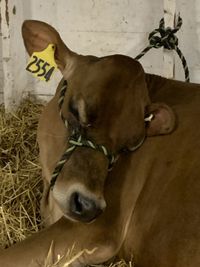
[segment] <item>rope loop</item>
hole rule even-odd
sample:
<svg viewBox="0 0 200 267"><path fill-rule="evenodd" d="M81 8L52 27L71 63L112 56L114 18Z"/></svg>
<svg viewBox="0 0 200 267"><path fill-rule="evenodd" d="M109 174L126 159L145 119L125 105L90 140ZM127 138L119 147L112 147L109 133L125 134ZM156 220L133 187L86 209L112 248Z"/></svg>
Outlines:
<svg viewBox="0 0 200 267"><path fill-rule="evenodd" d="M68 142L71 146L78 147L87 147L92 149L95 150L102 152L108 159L109 163L109 169L111 169L111 167L115 161L115 157L114 154L109 151L108 150L104 145L95 144L94 142L85 138L80 134L77 137L77 133L72 133L72 134L69 139Z"/></svg>

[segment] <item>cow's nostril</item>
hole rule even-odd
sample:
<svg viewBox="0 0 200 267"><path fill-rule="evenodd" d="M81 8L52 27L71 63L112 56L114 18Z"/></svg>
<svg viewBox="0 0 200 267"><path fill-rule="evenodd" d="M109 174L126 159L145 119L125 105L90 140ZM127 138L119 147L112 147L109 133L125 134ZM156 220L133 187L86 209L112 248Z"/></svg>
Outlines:
<svg viewBox="0 0 200 267"><path fill-rule="evenodd" d="M80 195L78 193L74 193L74 196L73 194L71 199L72 201L72 210L73 210L78 213L81 213L83 211L83 207L80 200Z"/></svg>
<svg viewBox="0 0 200 267"><path fill-rule="evenodd" d="M70 212L71 216L78 220L86 222L89 222L96 218L102 211L102 209L98 207L95 201L94 200L84 196L81 193L75 192L71 195L70 200Z"/></svg>

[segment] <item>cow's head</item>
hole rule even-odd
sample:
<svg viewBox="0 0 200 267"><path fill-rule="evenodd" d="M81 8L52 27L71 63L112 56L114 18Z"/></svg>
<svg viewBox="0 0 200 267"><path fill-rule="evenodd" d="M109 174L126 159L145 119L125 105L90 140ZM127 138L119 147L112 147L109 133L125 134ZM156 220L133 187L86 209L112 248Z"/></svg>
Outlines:
<svg viewBox="0 0 200 267"><path fill-rule="evenodd" d="M151 135L168 134L174 129L174 118L173 113L167 105L151 103L145 81L145 74L141 65L136 61L129 57L120 55L116 55L99 58L91 56L81 56L69 50L61 39L56 30L49 25L45 23L37 21L26 21L23 25L22 31L26 49L30 55L35 51L43 51L50 43L56 45L55 58L56 62L65 79L68 81L68 87L62 110L65 118L68 122L68 130L70 134L74 128L78 128L86 138L91 140L97 144L103 145L110 151L115 154L123 150L132 150L144 141L145 136ZM75 150L64 167L57 180L53 190L53 195L65 215L72 219L88 222L93 220L104 209L106 205L103 194L104 190L104 183L108 173L108 160L103 153L88 148L80 147ZM153 118L149 123L144 120L151 113Z"/></svg>

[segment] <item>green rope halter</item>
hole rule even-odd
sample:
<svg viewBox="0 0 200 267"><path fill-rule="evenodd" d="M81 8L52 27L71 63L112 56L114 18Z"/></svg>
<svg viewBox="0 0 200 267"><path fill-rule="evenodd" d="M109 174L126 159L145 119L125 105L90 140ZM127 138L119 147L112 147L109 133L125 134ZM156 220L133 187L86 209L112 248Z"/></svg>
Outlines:
<svg viewBox="0 0 200 267"><path fill-rule="evenodd" d="M159 48L163 47L166 49L171 50L175 50L181 60L184 69L185 77L185 81L188 82L190 81L189 75L189 71L187 63L185 58L183 54L179 48L178 47L178 39L175 35L175 33L179 30L182 25L182 20L180 16L179 15L177 23L174 29L173 29L169 27L165 28L164 18L163 17L160 21L159 28L156 29L150 33L148 38L149 40L149 44L139 55L135 57L135 60L138 60L147 53L150 49L155 48ZM160 36L157 35L160 34Z"/></svg>
<svg viewBox="0 0 200 267"><path fill-rule="evenodd" d="M83 137L80 132L75 131L74 130L68 140L68 146L61 158L57 163L51 178L50 185L51 190L55 184L56 180L62 169L65 164L70 157L71 155L77 147L86 147L102 152L107 158L109 162L109 165L108 170L111 170L113 165L117 158L103 145L99 145L94 143L94 142ZM68 123L66 119L64 117L62 113L62 107L64 100L65 94L67 90L67 81L65 80L62 87L60 92L60 96L58 102L58 104L60 112L60 116L62 120L66 127L67 127Z"/></svg>

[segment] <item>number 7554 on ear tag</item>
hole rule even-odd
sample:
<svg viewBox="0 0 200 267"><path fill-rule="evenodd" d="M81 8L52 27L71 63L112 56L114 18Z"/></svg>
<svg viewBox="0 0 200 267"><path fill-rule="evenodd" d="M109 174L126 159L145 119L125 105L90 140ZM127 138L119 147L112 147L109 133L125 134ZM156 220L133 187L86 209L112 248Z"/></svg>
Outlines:
<svg viewBox="0 0 200 267"><path fill-rule="evenodd" d="M47 48L40 52L33 52L26 68L26 70L32 73L33 75L41 80L46 81L46 82L49 81L53 73L57 68L57 65L54 58L55 49L55 45L53 44L49 44Z"/></svg>

